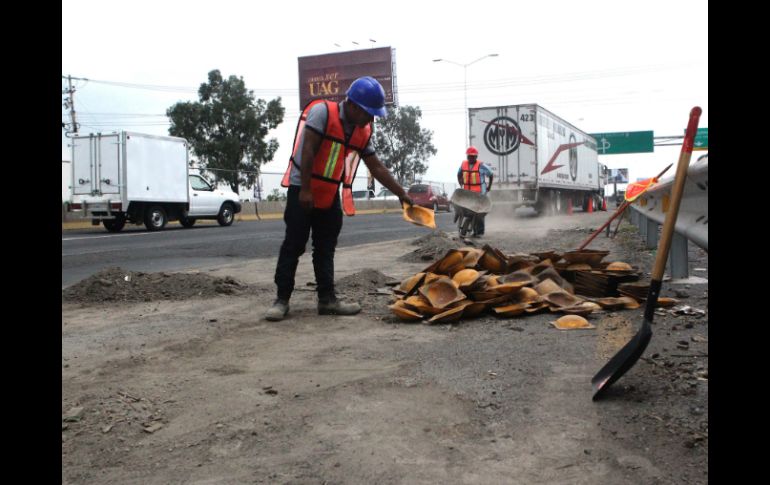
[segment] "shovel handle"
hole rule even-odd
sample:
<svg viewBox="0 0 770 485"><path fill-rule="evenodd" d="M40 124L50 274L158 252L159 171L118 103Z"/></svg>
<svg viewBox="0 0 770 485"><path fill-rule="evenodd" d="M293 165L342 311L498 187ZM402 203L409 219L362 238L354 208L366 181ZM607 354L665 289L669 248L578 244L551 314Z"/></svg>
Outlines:
<svg viewBox="0 0 770 485"><path fill-rule="evenodd" d="M623 200L625 201L619 206L614 214L610 217L608 221L598 229L576 249L580 250L584 249L593 239L619 215L623 213L623 212L630 203L632 203L627 200ZM670 164L654 178L657 180L674 164Z"/></svg>
<svg viewBox="0 0 770 485"><path fill-rule="evenodd" d="M662 283L662 278L673 233L692 151L695 133L702 110L696 106L691 111L674 182L672 194L672 200L666 212L661 238L659 244L644 312L644 320L638 333L595 374L591 381L594 388L593 401L598 400L608 387L632 367L641 356L649 343L652 336L651 324L654 316L654 311Z"/></svg>
<svg viewBox="0 0 770 485"><path fill-rule="evenodd" d="M619 215L620 215L630 203L625 200L612 216L577 248L577 250L582 250L604 229Z"/></svg>
<svg viewBox="0 0 770 485"><path fill-rule="evenodd" d="M678 163L672 190L670 203L665 218L658 248L654 267L651 276L652 280L661 281L663 276L675 226L686 178L693 149L694 139L702 109L696 106L692 108Z"/></svg>

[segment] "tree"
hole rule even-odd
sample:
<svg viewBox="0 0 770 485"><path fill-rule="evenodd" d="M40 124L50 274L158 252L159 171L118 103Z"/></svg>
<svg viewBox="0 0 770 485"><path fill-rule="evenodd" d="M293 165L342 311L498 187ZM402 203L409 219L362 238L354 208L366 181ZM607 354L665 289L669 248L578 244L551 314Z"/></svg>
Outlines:
<svg viewBox="0 0 770 485"><path fill-rule="evenodd" d="M378 157L393 173L400 184L404 185L413 181L416 174L424 174L428 167L427 161L431 155L435 155L437 151L432 143L433 132L420 127L421 110L414 106L406 106L398 107L388 106L388 116L377 119L375 131L375 140Z"/></svg>
<svg viewBox="0 0 770 485"><path fill-rule="evenodd" d="M170 134L187 139L196 155L200 158L203 168L213 172L217 182L224 181L238 194L239 185L253 185L262 164L271 161L279 145L275 138L265 141L268 131L277 127L283 120L285 110L282 106L280 97L267 102L262 99L255 99L253 91L246 89L243 78L232 75L225 80L218 69L208 72L208 83L201 84L198 93L200 102L179 102L170 107L166 113L171 121Z"/></svg>
<svg viewBox="0 0 770 485"><path fill-rule="evenodd" d="M267 196L267 201L286 201L287 197L285 193L280 193L278 189L276 188L274 189L273 189L272 193Z"/></svg>

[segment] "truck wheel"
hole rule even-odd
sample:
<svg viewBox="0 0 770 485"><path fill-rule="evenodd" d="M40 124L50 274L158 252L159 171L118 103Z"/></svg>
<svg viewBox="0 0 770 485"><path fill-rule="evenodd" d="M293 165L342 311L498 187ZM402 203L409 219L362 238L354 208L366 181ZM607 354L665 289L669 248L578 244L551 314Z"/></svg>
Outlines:
<svg viewBox="0 0 770 485"><path fill-rule="evenodd" d="M222 226L229 226L233 223L234 219L234 210L232 204L228 203L224 203L221 209L217 219L218 223Z"/></svg>
<svg viewBox="0 0 770 485"><path fill-rule="evenodd" d="M148 231L157 231L163 229L167 222L167 216L165 210L160 206L151 206L145 211L144 223Z"/></svg>
<svg viewBox="0 0 770 485"><path fill-rule="evenodd" d="M186 228L190 228L194 226L196 219L194 218L185 217L181 217L179 221L182 226Z"/></svg>
<svg viewBox="0 0 770 485"><path fill-rule="evenodd" d="M111 220L106 219L102 221L105 228L107 230L110 232L114 232L116 233L121 231L125 225L126 220L124 216L115 216L115 219L109 219Z"/></svg>

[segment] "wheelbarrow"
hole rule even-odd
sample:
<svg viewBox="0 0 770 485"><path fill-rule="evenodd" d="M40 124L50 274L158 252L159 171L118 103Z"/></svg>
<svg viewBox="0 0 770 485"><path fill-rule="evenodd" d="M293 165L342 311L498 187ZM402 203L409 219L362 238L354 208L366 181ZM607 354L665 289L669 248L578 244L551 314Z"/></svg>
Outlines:
<svg viewBox="0 0 770 485"><path fill-rule="evenodd" d="M457 222L460 237L465 237L471 230L475 236L477 221L482 221L486 215L491 209L492 204L488 196L480 193L459 188L454 191L450 201L454 208L454 222Z"/></svg>

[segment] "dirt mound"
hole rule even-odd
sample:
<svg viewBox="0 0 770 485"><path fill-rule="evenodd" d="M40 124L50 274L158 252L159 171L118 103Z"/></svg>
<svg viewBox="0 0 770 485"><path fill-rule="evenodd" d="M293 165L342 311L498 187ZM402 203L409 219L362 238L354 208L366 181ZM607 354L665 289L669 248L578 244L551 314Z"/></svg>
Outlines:
<svg viewBox="0 0 770 485"><path fill-rule="evenodd" d="M437 230L414 240L411 244L419 246L419 248L398 258L399 261L412 262L419 262L432 261L444 256L449 249L455 249L461 247L459 241L450 237L447 233Z"/></svg>
<svg viewBox="0 0 770 485"><path fill-rule="evenodd" d="M128 301L181 300L193 297L211 297L226 294L239 294L249 287L230 277L220 278L198 273L189 274L179 273L148 273L127 271L119 267L112 267L95 274L63 290L62 295L64 301L83 303L99 303L107 301Z"/></svg>
<svg viewBox="0 0 770 485"><path fill-rule="evenodd" d="M373 291L379 288L385 287L389 283L397 280L384 274L377 270L371 268L367 268L355 273L347 276L335 282L335 286L341 290L362 290Z"/></svg>
<svg viewBox="0 0 770 485"><path fill-rule="evenodd" d="M361 303L365 301L370 301L378 296L377 289L388 288L387 290L382 290L381 296L385 299L389 298L391 291L387 284L396 282L397 280L384 274L377 270L370 268L366 268L358 272L347 276L336 281L335 286L338 294L343 297ZM367 305L373 307L384 307L384 305ZM372 310L369 307L367 311Z"/></svg>
<svg viewBox="0 0 770 485"><path fill-rule="evenodd" d="M410 245L425 246L435 244L439 240L451 240L451 238L446 232L439 230L434 230L429 233L425 235L415 239L411 241Z"/></svg>

